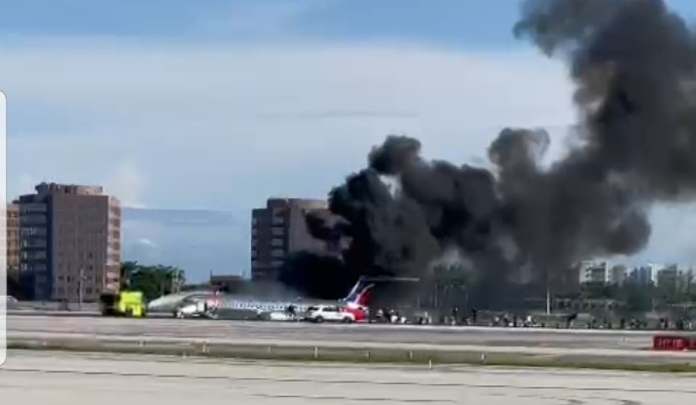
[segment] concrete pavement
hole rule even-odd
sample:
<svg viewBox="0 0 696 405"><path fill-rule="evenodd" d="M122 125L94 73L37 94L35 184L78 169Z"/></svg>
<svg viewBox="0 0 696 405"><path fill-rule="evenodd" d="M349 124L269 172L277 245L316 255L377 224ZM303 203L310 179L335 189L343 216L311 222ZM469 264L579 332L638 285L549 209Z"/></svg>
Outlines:
<svg viewBox="0 0 696 405"><path fill-rule="evenodd" d="M7 321L8 335L19 332L54 333L71 333L125 336L246 339L262 340L266 339L296 341L338 341L389 343L427 343L441 345L456 345L463 344L496 346L550 347L588 349L594 348L609 349L648 349L654 332L583 330L569 330L435 326L360 324L349 325L335 324L315 324L287 322L233 321L217 320L141 319L86 317L65 317L9 315Z"/></svg>
<svg viewBox="0 0 696 405"><path fill-rule="evenodd" d="M237 403L255 405L319 403L324 404L470 404L505 405L587 404L664 405L696 403L696 377L689 375L537 369L485 368L454 366L436 366L432 370L422 366L389 366L330 363L294 363L185 358L156 356L10 351L8 361L0 370L0 398L7 403L93 404L114 405L142 403L175 405L192 403L221 404Z"/></svg>

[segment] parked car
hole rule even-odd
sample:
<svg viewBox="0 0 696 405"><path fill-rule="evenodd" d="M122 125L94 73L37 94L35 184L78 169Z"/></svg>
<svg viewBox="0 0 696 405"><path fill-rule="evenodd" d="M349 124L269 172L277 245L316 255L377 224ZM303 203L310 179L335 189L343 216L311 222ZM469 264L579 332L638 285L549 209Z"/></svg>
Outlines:
<svg viewBox="0 0 696 405"><path fill-rule="evenodd" d="M349 312L345 311L341 308L337 306L321 305L308 308L305 319L316 323L329 322L337 322L350 323L355 322L355 315Z"/></svg>

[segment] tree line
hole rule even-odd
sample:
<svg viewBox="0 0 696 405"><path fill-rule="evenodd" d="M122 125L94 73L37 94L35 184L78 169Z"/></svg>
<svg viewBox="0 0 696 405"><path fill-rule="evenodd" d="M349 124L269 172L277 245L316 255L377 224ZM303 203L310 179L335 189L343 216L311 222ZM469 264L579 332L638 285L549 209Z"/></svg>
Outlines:
<svg viewBox="0 0 696 405"><path fill-rule="evenodd" d="M185 283L185 274L184 270L175 266L157 265L142 265L135 261L127 261L122 263L121 268L121 290L136 290L142 292L146 300L150 301L164 295L179 292Z"/></svg>

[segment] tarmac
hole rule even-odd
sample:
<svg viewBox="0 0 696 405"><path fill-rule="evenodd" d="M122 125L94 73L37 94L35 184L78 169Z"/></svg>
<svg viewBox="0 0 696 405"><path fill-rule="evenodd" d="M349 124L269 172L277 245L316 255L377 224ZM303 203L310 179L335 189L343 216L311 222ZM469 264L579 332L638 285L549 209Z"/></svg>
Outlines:
<svg viewBox="0 0 696 405"><path fill-rule="evenodd" d="M7 318L8 346L12 349L29 349L162 354L174 355L289 360L325 360L351 362L434 364L457 363L471 364L616 368L669 371L696 371L696 352L655 352L650 350L654 332L591 330L570 330L362 324L315 324L288 322L186 320L162 318L144 319L26 315L11 314Z"/></svg>
<svg viewBox="0 0 696 405"><path fill-rule="evenodd" d="M426 343L440 345L459 345L463 344L493 346L547 347L587 349L597 348L606 349L648 349L651 345L654 332L606 330L570 330L510 328L433 326L411 325L354 324L315 324L300 322L239 321L160 318L146 319L110 318L95 316L39 316L9 315L7 321L8 334L27 332L42 334L72 333L77 334L97 334L107 336L125 336L210 339L243 339L326 342L341 341L360 343Z"/></svg>
<svg viewBox="0 0 696 405"><path fill-rule="evenodd" d="M196 403L212 405L234 403L256 405L291 404L436 404L539 405L556 404L664 405L696 403L696 376L688 374L595 371L442 365L429 368L422 365L398 365L257 361L141 355L10 350L7 363L0 369L0 397L4 403L94 404L111 405L148 403L174 405Z"/></svg>

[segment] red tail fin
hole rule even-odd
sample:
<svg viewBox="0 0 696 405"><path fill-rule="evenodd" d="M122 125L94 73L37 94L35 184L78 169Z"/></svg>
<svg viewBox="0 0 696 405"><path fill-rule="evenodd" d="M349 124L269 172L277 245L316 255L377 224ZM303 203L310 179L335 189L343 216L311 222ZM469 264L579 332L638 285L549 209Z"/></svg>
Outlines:
<svg viewBox="0 0 696 405"><path fill-rule="evenodd" d="M361 293L359 293L357 299L357 303L358 305L367 307L371 301L372 299L372 293L373 295L372 289L374 286L374 284L369 284L363 289Z"/></svg>
<svg viewBox="0 0 696 405"><path fill-rule="evenodd" d="M372 295L373 283L366 284L360 280L354 287L351 291L347 297L342 300L344 302L348 305L355 306L368 306L371 301Z"/></svg>

